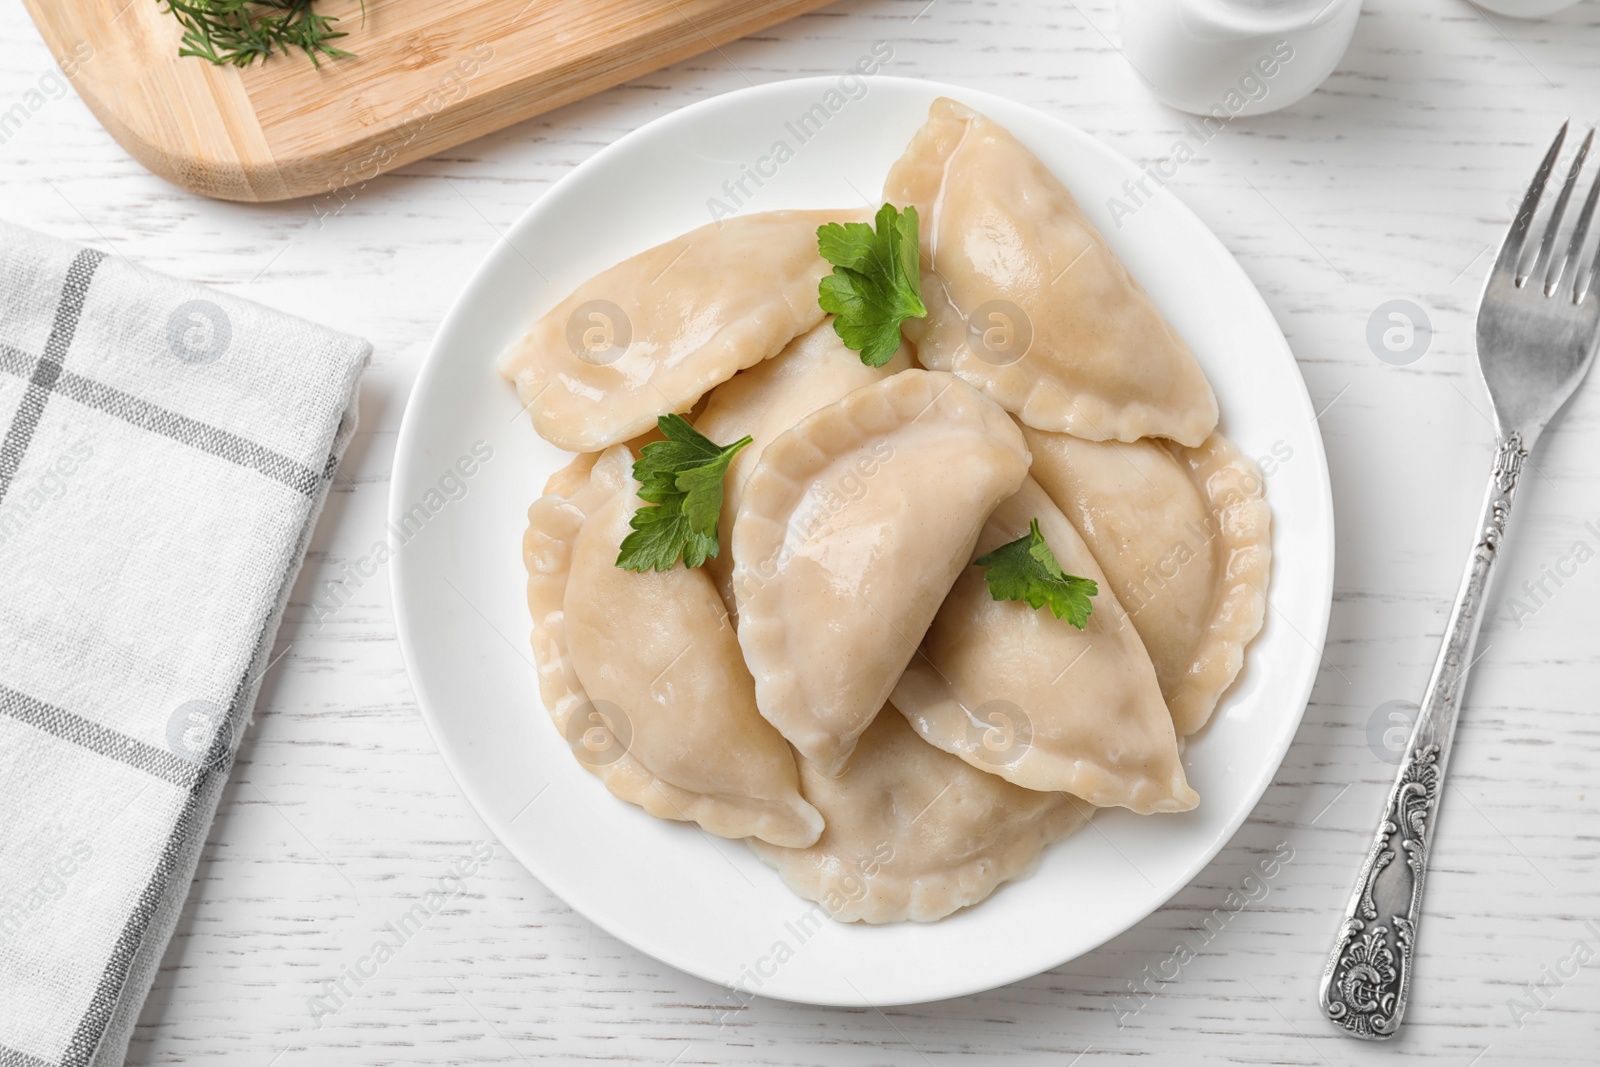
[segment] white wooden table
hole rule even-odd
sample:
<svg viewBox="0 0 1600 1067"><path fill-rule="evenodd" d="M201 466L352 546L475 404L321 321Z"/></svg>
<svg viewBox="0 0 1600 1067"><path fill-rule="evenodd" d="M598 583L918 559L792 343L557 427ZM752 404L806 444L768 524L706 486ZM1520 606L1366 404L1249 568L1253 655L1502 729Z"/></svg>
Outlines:
<svg viewBox="0 0 1600 1067"><path fill-rule="evenodd" d="M0 215L370 337L377 351L362 397L362 427L321 526L180 924L133 1042L131 1061L258 1065L616 1060L645 1063L928 1064L963 1056L1054 1064L1179 1063L1379 1064L1395 1056L1459 1066L1600 1062L1600 963L1568 965L1600 954L1600 646L1600 563L1562 563L1577 541L1600 551L1600 383L1589 382L1546 442L1525 492L1467 705L1438 836L1412 1004L1402 1038L1381 1047L1352 1042L1323 1022L1314 1003L1316 979L1392 767L1381 758L1390 703L1419 697L1458 576L1492 443L1471 343L1477 292L1517 195L1562 116L1591 121L1600 102L1600 8L1588 2L1544 22L1491 21L1459 0L1370 0L1350 52L1323 90L1285 113L1230 123L1168 184L1221 235L1265 294L1302 364L1328 448L1338 512L1338 577L1325 665L1295 745L1252 819L1198 880L1147 921L1088 956L1007 989L918 1008L827 1010L736 998L636 953L577 916L501 851L334 1015L313 1020L309 1004L488 832L458 793L421 722L398 654L385 575L360 583L352 603L319 626L309 602L381 537L392 452L408 390L436 326L473 266L528 203L604 143L673 108L751 83L840 70L879 38L893 43L888 73L930 76L1008 95L1065 117L1143 163L1169 155L1184 118L1158 105L1116 48L1114 4L968 0L850 0L374 181L321 225L306 202L249 206L208 201L164 184L124 155L59 79L19 5L0 7L0 113L26 114L0 131ZM1365 339L1373 310L1396 298L1416 302L1432 323L1427 352L1407 366L1379 360ZM1204 925L1262 856L1286 841L1294 859L1211 935ZM1507 599L1559 563L1571 576L1517 613ZM1180 968L1169 963L1180 942L1199 952Z"/></svg>

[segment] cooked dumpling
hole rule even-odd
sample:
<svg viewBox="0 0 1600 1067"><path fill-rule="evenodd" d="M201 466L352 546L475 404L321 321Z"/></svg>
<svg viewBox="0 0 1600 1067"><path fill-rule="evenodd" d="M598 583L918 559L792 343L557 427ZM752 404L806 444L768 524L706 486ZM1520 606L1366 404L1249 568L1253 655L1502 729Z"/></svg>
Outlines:
<svg viewBox="0 0 1600 1067"><path fill-rule="evenodd" d="M921 737L976 766L1029 789L1070 792L1097 806L1123 806L1142 814L1190 810L1199 801L1183 774L1174 731L1149 656L1082 538L1032 478L995 510L975 546L980 555L1027 534L1031 519L1038 519L1042 535L1064 571L1099 583L1086 629L1081 631L1046 610L991 598L982 567L966 566L930 627L920 652L894 690L893 701Z"/></svg>
<svg viewBox="0 0 1600 1067"><path fill-rule="evenodd" d="M531 331L500 358L499 372L515 384L539 434L557 446L575 452L597 451L651 429L659 415L685 411L706 391L742 370L778 353L792 338L816 325L824 315L818 303L818 281L832 270L818 252L816 230L823 223L859 220L860 210L840 211L780 211L733 217L698 229L632 257L590 279L533 325Z"/></svg>
<svg viewBox="0 0 1600 1067"><path fill-rule="evenodd" d="M1147 440L1127 444L1088 442L1064 435L1025 430L1034 458L1032 474L1078 528L1125 605L1151 657L1179 736L1200 730L1242 667L1244 648L1263 625L1271 556L1270 517L1258 468L1219 433L1194 450Z"/></svg>
<svg viewBox="0 0 1600 1067"><path fill-rule="evenodd" d="M831 316L790 343L780 355L742 372L710 393L704 412L693 421L701 434L724 446L749 435L754 440L734 457L724 480L724 501L719 526L719 542L724 550L704 565L718 583L731 612L737 614L731 585L732 565L732 528L745 483L764 449L774 438L816 410L838 400L855 389L873 383L912 365L905 346L881 368L868 367L836 334Z"/></svg>
<svg viewBox="0 0 1600 1067"><path fill-rule="evenodd" d="M551 480L547 494L530 508L524 551L541 692L558 728L582 763L615 795L661 818L696 822L710 832L732 838L752 836L799 848L814 843L823 828L820 814L800 796L793 752L756 709L753 686L717 591L706 574L678 566L667 572L633 573L613 565L638 501L628 448L618 445L597 458L581 456Z"/></svg>
<svg viewBox="0 0 1600 1067"><path fill-rule="evenodd" d="M1053 173L999 125L951 100L940 98L887 179L883 197L894 205L916 205L920 215L925 319L908 319L903 327L924 367L955 372L1031 426L1097 440L1163 436L1198 446L1217 424L1216 398L1195 359Z"/></svg>
<svg viewBox="0 0 1600 1067"><path fill-rule="evenodd" d="M1064 794L1026 790L974 769L916 738L901 716L886 708L862 735L855 755L843 777L830 779L802 761L802 791L823 813L827 825L820 840L808 849L784 849L752 840L751 846L797 894L820 903L833 919L844 922L934 921L988 897L998 885L1029 872L1045 848L1086 822L1082 804Z"/></svg>
<svg viewBox="0 0 1600 1067"><path fill-rule="evenodd" d="M1008 416L976 390L947 374L908 369L815 412L769 443L746 484L733 531L734 587L740 614L738 638L755 681L759 709L801 753L827 775L841 774L859 736L886 701L955 577L965 566L984 521L997 502L1012 494L1026 475L1029 457L1020 432Z"/></svg>

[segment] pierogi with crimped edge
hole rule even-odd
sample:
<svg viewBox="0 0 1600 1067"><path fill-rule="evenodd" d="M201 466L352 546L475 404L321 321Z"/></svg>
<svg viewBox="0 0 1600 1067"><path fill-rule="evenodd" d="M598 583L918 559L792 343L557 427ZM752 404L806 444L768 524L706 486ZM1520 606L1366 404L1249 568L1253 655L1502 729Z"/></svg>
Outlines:
<svg viewBox="0 0 1600 1067"><path fill-rule="evenodd" d="M1199 446L1218 422L1216 398L1193 355L1087 218L1060 180L1004 128L953 100L940 98L885 182L884 197L890 203L915 205L921 214L922 294L930 314L903 324L923 367L951 371L977 387L1031 426L1097 440L1161 436Z"/></svg>
<svg viewBox="0 0 1600 1067"><path fill-rule="evenodd" d="M543 438L576 453L531 507L523 545L540 693L559 734L613 795L650 813L746 841L795 893L818 904L803 922L933 922L981 902L1105 806L1176 820L1199 803L1180 754L1241 672L1246 647L1262 627L1271 561L1271 523L1259 470L1218 432L1218 402L1196 359L1054 174L1006 130L957 102L938 99L887 176L883 210L775 211L729 218L642 252L593 277L540 319L499 361Z"/></svg>
<svg viewBox="0 0 1600 1067"><path fill-rule="evenodd" d="M742 372L710 393L702 413L692 420L699 431L715 441L728 443L750 435L753 442L734 457L724 479L724 498L719 525L719 541L724 547L732 544L732 530L745 485L767 445L806 416L861 387L879 381L912 366L907 345L881 368L869 367L840 341L830 317L790 343L780 355ZM704 565L717 582L731 613L737 618L737 605L732 586L732 552L724 551ZM857 473L864 479L874 471L870 456Z"/></svg>
<svg viewBox="0 0 1600 1067"><path fill-rule="evenodd" d="M826 775L842 774L858 737L883 705L954 580L966 563L983 521L996 502L1012 494L1026 475L1028 455L1020 432L1003 411L971 387L947 374L907 369L820 409L768 445L747 481L733 530L734 591L739 607L738 639L755 680L757 705L783 736ZM878 465L860 493L846 498L838 492L868 456Z"/></svg>
<svg viewBox="0 0 1600 1067"><path fill-rule="evenodd" d="M830 268L818 253L815 231L822 223L860 218L860 211L777 211L725 219L631 257L584 283L535 323L528 334L503 354L497 368L514 383L538 433L555 445L573 451L597 451L648 431L660 415L688 410L707 390L782 350L790 340L823 320L816 296L818 283Z"/></svg>
<svg viewBox="0 0 1600 1067"><path fill-rule="evenodd" d="M1258 467L1218 433L1196 449L1150 440L1127 443L1089 441L1023 428L1034 457L1032 474L1074 524L1105 571L1148 649L1179 736L1189 736L1205 725L1220 698L1242 670L1244 650L1263 625L1271 557L1271 520Z"/></svg>
<svg viewBox="0 0 1600 1067"><path fill-rule="evenodd" d="M978 556L1026 534L1033 519L1063 570L1099 583L1092 613L1083 629L1023 602L993 599L980 566L966 566L942 605L918 652L894 690L893 700L922 738L978 768L1030 789L1069 792L1096 806L1123 806L1141 814L1191 810L1199 801L1185 778L1172 725L1148 653L1081 537L1032 478L993 512L976 545Z"/></svg>
<svg viewBox="0 0 1600 1067"><path fill-rule="evenodd" d="M1086 806L1066 795L1022 789L922 742L891 707L883 710L862 735L846 773L834 779L801 761L802 792L822 813L827 826L818 842L805 849L783 848L752 840L751 846L797 894L818 903L836 921L880 924L905 920L931 922L986 899L999 885L1031 871L1044 849L1084 824Z"/></svg>
<svg viewBox="0 0 1600 1067"><path fill-rule="evenodd" d="M753 687L716 588L704 572L683 568L638 574L615 567L618 549L638 500L629 470L633 455L617 445L594 460L583 456L552 479L545 494L530 509L524 549L541 691L556 726L580 760L615 795L661 818L696 822L712 833L731 838L755 836L780 844L803 846L815 841L822 827L820 814L800 797L793 753L756 709Z"/></svg>

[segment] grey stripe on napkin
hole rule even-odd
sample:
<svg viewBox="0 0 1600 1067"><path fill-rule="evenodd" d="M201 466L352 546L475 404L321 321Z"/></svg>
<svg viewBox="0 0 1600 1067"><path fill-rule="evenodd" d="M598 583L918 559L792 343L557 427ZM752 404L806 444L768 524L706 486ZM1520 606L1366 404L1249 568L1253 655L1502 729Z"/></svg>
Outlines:
<svg viewBox="0 0 1600 1067"><path fill-rule="evenodd" d="M103 256L92 250L85 249L76 255L69 269L54 316L53 326L43 353L33 368L26 392L0 446L0 503L4 502L5 494L37 426L50 391L60 376L63 361L76 329L89 283Z"/></svg>
<svg viewBox="0 0 1600 1067"><path fill-rule="evenodd" d="M269 659L282 612L337 465L355 430L356 387L370 350L366 343L222 294L140 270L126 262L0 223L0 812L0 1067L84 1067L119 1064L183 902Z"/></svg>

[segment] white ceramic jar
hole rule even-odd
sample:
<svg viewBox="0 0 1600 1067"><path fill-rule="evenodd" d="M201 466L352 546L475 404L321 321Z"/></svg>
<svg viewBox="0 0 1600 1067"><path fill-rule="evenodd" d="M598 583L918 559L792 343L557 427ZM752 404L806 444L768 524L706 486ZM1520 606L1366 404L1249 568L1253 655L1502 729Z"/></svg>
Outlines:
<svg viewBox="0 0 1600 1067"><path fill-rule="evenodd" d="M1488 11L1519 19L1532 19L1546 16L1575 5L1579 0L1473 0L1476 6Z"/></svg>
<svg viewBox="0 0 1600 1067"><path fill-rule="evenodd" d="M1331 74L1349 44L1360 12L1361 0L1119 0L1118 13L1124 54L1168 105L1194 114L1232 117L1263 114L1292 105L1309 94Z"/></svg>

